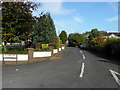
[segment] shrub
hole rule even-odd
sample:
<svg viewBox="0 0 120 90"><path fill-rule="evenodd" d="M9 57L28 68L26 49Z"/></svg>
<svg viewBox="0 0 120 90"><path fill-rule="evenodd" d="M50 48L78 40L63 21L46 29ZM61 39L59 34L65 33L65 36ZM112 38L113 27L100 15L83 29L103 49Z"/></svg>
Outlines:
<svg viewBox="0 0 120 90"><path fill-rule="evenodd" d="M41 48L42 46L41 42L37 42L36 44L35 42L35 49Z"/></svg>
<svg viewBox="0 0 120 90"><path fill-rule="evenodd" d="M48 48L48 45L50 44L42 44L42 49Z"/></svg>
<svg viewBox="0 0 120 90"><path fill-rule="evenodd" d="M13 50L15 51L11 50L13 51L2 52L5 54L27 54L29 52L27 50L21 51Z"/></svg>
<svg viewBox="0 0 120 90"><path fill-rule="evenodd" d="M40 50L42 51L50 51L50 48L44 48L42 49Z"/></svg>
<svg viewBox="0 0 120 90"><path fill-rule="evenodd" d="M57 44L59 47L62 43L61 39L60 38L59 36L58 39Z"/></svg>
<svg viewBox="0 0 120 90"><path fill-rule="evenodd" d="M2 53L11 54L27 54L28 52L26 48L24 47L3 47L2 49Z"/></svg>
<svg viewBox="0 0 120 90"><path fill-rule="evenodd" d="M40 49L41 48L36 48L35 51L50 51L50 48L46 48Z"/></svg>
<svg viewBox="0 0 120 90"><path fill-rule="evenodd" d="M109 55L115 56L119 57L118 56L120 57L120 39L112 38L108 38L104 46L104 53L105 51L106 55L108 55L111 56Z"/></svg>
<svg viewBox="0 0 120 90"><path fill-rule="evenodd" d="M58 47L57 43L50 43L49 46L51 46L55 49L59 48Z"/></svg>
<svg viewBox="0 0 120 90"><path fill-rule="evenodd" d="M51 43L48 45L54 47L56 44L57 43Z"/></svg>
<svg viewBox="0 0 120 90"><path fill-rule="evenodd" d="M36 46L35 51L40 51L41 50L38 46L37 48Z"/></svg>

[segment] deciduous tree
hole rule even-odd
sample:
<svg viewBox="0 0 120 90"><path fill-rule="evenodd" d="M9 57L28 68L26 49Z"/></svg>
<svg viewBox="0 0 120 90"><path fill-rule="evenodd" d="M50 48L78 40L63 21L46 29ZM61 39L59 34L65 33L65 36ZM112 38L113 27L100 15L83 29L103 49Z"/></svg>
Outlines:
<svg viewBox="0 0 120 90"><path fill-rule="evenodd" d="M10 42L14 41L12 42L18 42L23 39L27 38L30 33L31 33L31 29L34 22L34 17L32 15L32 11L37 9L38 4L37 4L30 2L3 2L2 5L2 25L3 41L7 42L11 41ZM7 35L7 34L11 34L12 35Z"/></svg>

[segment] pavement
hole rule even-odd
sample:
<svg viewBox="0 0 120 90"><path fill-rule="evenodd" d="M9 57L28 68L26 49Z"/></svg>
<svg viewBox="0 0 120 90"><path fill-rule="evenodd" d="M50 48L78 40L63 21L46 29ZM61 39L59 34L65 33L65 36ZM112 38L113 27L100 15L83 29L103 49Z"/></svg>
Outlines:
<svg viewBox="0 0 120 90"><path fill-rule="evenodd" d="M113 77L115 76L110 70L114 71L118 73L120 73L118 71L119 65L108 60L104 58L99 57L92 53L88 51L73 47L67 47L64 52L62 58L57 60L51 60L39 61L30 63L15 65L4 65L2 69L2 87L5 88L119 88L119 82L115 81L119 78Z"/></svg>

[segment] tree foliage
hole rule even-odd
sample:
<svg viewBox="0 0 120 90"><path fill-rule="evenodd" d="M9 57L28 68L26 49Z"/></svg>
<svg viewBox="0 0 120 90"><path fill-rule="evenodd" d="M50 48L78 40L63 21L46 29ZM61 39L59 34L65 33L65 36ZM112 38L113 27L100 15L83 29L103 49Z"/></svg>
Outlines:
<svg viewBox="0 0 120 90"><path fill-rule="evenodd" d="M59 36L62 41L62 42L64 45L67 40L67 33L63 30L60 34Z"/></svg>
<svg viewBox="0 0 120 90"><path fill-rule="evenodd" d="M80 44L86 44L89 45L91 47L94 46L95 44L99 44L102 43L102 39L104 41L104 38L102 36L104 33L107 33L105 31L98 31L98 29L92 29L91 31L80 34L79 33L72 33L72 34L69 34L69 37L68 37L68 42L70 46L79 46ZM94 45L93 45L94 44Z"/></svg>
<svg viewBox="0 0 120 90"><path fill-rule="evenodd" d="M3 36L2 38L4 42L10 42L8 41L13 42L11 41L16 42L17 40L17 42L23 39L27 38L27 36L31 33L31 29L34 22L34 17L32 15L32 11L37 9L38 4L37 4L30 2L3 2L2 5L2 30ZM7 35L7 34L11 34L12 35Z"/></svg>
<svg viewBox="0 0 120 90"><path fill-rule="evenodd" d="M54 23L52 18L51 17L50 13L46 13L46 14L41 13L40 16L39 18L38 16L36 23L33 27L32 37L33 41L32 39L33 43L40 42L44 43L45 44L53 42L52 38L53 39L55 36L56 38L56 31Z"/></svg>
<svg viewBox="0 0 120 90"><path fill-rule="evenodd" d="M69 34L68 39L69 46L79 46L79 44L86 43L87 43L86 39L87 39L85 35L85 34L74 33L70 33L72 34Z"/></svg>
<svg viewBox="0 0 120 90"><path fill-rule="evenodd" d="M105 42L106 42L106 38L103 36L99 36L97 37L92 39L91 42L91 48L97 51L101 51L104 46Z"/></svg>
<svg viewBox="0 0 120 90"><path fill-rule="evenodd" d="M89 32L86 33L90 34L88 36L89 40L93 40L92 39L97 37L100 36L101 36L105 33L107 32L105 31L100 31L97 29L93 29Z"/></svg>

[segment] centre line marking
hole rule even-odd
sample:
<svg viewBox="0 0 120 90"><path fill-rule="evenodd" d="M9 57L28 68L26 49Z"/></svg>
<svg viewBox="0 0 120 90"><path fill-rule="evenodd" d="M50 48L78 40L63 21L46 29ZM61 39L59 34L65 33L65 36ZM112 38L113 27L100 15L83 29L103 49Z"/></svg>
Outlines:
<svg viewBox="0 0 120 90"><path fill-rule="evenodd" d="M85 56L82 51L80 51L81 55L82 53L83 59L85 59Z"/></svg>
<svg viewBox="0 0 120 90"><path fill-rule="evenodd" d="M79 52L82 53L82 51Z"/></svg>
<svg viewBox="0 0 120 90"><path fill-rule="evenodd" d="M83 62L82 64L81 72L79 76L79 77L83 77L84 69L85 66Z"/></svg>
<svg viewBox="0 0 120 90"><path fill-rule="evenodd" d="M115 73L119 75L120 75L120 74L110 69L110 71L115 80L118 84L120 87L120 81L116 75L115 74Z"/></svg>
<svg viewBox="0 0 120 90"><path fill-rule="evenodd" d="M83 54L83 59L85 59L85 55L83 53L82 56Z"/></svg>

